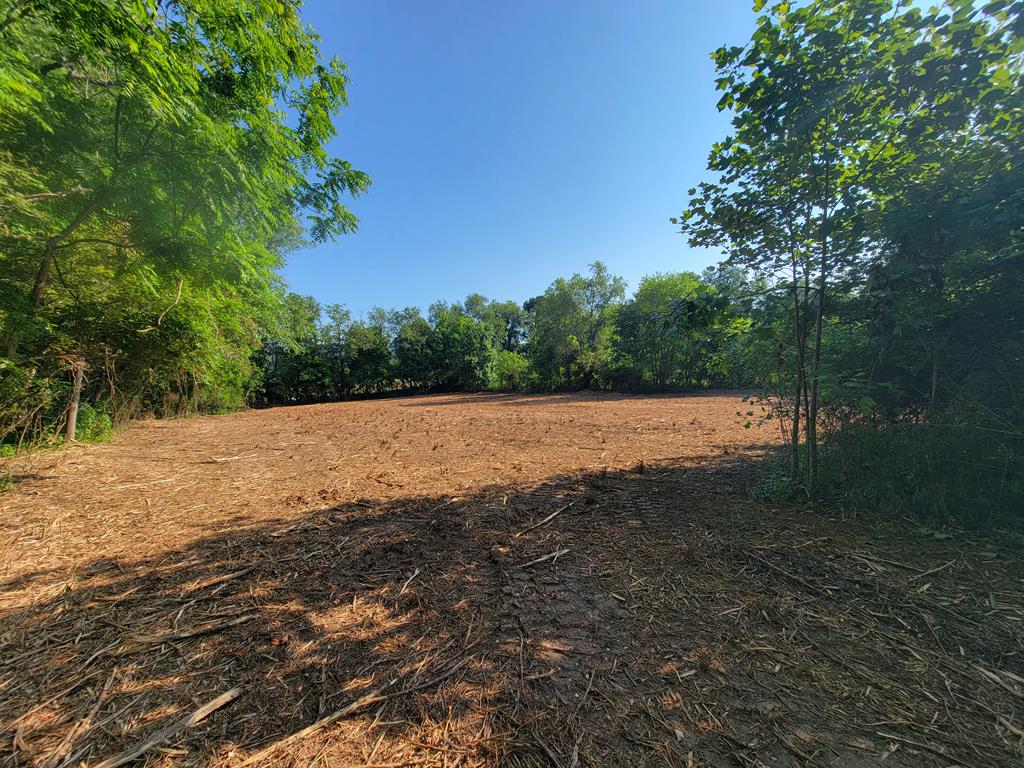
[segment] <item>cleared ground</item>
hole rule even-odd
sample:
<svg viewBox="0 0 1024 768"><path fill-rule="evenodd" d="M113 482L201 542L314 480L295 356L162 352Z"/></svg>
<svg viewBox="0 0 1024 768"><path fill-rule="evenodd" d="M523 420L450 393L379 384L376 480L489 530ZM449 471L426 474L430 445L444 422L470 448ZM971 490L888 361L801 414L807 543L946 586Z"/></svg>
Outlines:
<svg viewBox="0 0 1024 768"><path fill-rule="evenodd" d="M556 396L439 396L336 404L137 424L108 444L42 455L11 465L17 486L0 497L0 762L12 765L94 765L108 757L152 765L503 766L789 765L1016 766L1024 759L1024 574L1017 540L950 537L911 524L839 519L837 510L769 507L752 499L753 464L778 442L778 426L745 429L741 397L727 393L688 397Z"/></svg>

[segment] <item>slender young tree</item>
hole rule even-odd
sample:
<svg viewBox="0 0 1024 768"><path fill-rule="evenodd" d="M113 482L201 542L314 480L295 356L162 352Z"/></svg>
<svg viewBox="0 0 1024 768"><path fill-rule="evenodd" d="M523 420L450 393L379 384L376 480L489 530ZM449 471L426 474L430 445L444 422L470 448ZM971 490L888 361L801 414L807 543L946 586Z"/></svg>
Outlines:
<svg viewBox="0 0 1024 768"><path fill-rule="evenodd" d="M998 44L982 46L973 61L969 53L980 40L999 39L987 21L966 2L952 2L949 11L929 13L888 0L817 1L798 6L782 1L766 9L748 46L717 49L714 55L722 97L718 107L733 113L733 134L713 147L708 166L718 177L692 191L690 205L677 221L694 244L724 247L729 261L781 281L789 291L792 317L792 471L799 471L801 412L807 449L806 486L813 491L817 481L819 406L824 371L823 334L833 292L843 280L858 280L867 265L878 258L882 238L876 228L881 184L917 161L914 142L942 126L967 127L973 104L963 93L977 93L979 80L990 76L986 69L1005 55Z"/></svg>

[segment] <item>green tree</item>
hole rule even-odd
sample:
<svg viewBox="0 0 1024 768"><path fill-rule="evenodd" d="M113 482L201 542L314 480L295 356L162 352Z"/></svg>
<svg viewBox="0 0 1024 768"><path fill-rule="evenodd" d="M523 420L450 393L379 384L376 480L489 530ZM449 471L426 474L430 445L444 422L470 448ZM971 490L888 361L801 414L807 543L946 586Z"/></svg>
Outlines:
<svg viewBox="0 0 1024 768"><path fill-rule="evenodd" d="M487 299L482 294L469 294L463 304L462 311L485 325L491 330L493 346L497 349L508 351L517 351L522 344L525 336L527 314L525 310L514 301L505 301L501 302Z"/></svg>
<svg viewBox="0 0 1024 768"><path fill-rule="evenodd" d="M235 387L245 379L250 351L276 322L283 291L276 271L287 251L305 240L320 242L353 230L357 222L342 200L367 188L369 177L327 153L337 112L345 102L346 74L340 61L321 57L316 36L300 19L297 5L247 0L142 0L128 4L112 0L7 2L0 25L0 269L4 274L0 316L7 370L32 371L57 383L63 378L58 361L69 354L85 358L93 369L115 374L114 387L138 405L174 390L180 395L209 385ZM84 330L106 328L107 335Z"/></svg>
<svg viewBox="0 0 1024 768"><path fill-rule="evenodd" d="M346 332L344 343L346 370L345 390L349 393L371 393L389 389L392 385L394 376L391 353L386 335L380 327L357 322L350 325Z"/></svg>
<svg viewBox="0 0 1024 768"><path fill-rule="evenodd" d="M348 329L352 323L352 314L345 306L337 304L330 304L325 307L323 311L327 318L326 322L322 322L320 326L320 335L325 342L338 344L343 342Z"/></svg>
<svg viewBox="0 0 1024 768"><path fill-rule="evenodd" d="M627 301L618 311L613 345L628 373L628 378L633 385L651 385L661 388L668 385L689 386L703 381L702 367L710 352L700 343L704 338L698 334L708 328L698 326L697 320L677 310L679 303L693 300L709 290L693 272L661 274L644 277L631 300Z"/></svg>
<svg viewBox="0 0 1024 768"><path fill-rule="evenodd" d="M593 262L588 276L576 274L567 279L559 278L542 295L530 300L524 307L530 314L530 335L526 353L544 385L551 387L589 388L602 384L611 361L611 339L616 308L625 296L625 283L622 278L611 275L602 262Z"/></svg>
<svg viewBox="0 0 1024 768"><path fill-rule="evenodd" d="M422 316L416 316L403 324L399 329L394 342L394 349L396 360L396 375L399 380L417 388L427 388L432 384L433 368L433 354L431 348L431 326Z"/></svg>
<svg viewBox="0 0 1024 768"><path fill-rule="evenodd" d="M522 354L504 349L499 349L495 354L492 372L495 385L500 389L511 392L521 391L528 385L530 369L529 361Z"/></svg>
<svg viewBox="0 0 1024 768"><path fill-rule="evenodd" d="M438 313L429 340L432 364L431 379L435 385L447 390L477 390L486 388L490 380L490 370L493 354L489 329L478 321L461 313L457 308Z"/></svg>
<svg viewBox="0 0 1024 768"><path fill-rule="evenodd" d="M1021 4L952 2L933 10L887 0L818 1L800 5L756 3L764 13L748 46L719 49L715 54L722 108L733 112L733 133L711 150L709 168L716 177L692 191L690 205L678 221L693 244L722 247L730 265L754 271L761 296L748 306L748 348L780 373L777 383L787 388L793 475L800 469L800 437L806 439L806 488L818 487L818 432L824 425L838 435L846 428L863 427L880 439L939 424L1003 435L998 452L977 445L992 467L1021 452L1012 388L1006 386L1019 359L1020 314L1008 298L1020 276L1021 202ZM910 457L916 445L932 445L930 465L946 455L950 467L930 479L949 493L940 476L960 476L962 486L979 489L983 461L950 455L954 444L965 445L969 431L951 443L927 435L893 446ZM961 466L970 467L971 478L958 473ZM998 487L1010 484L1004 472Z"/></svg>
<svg viewBox="0 0 1024 768"><path fill-rule="evenodd" d="M982 46L977 58L970 51L976 38L990 39L986 22L972 18L970 4L958 3L952 17L925 13L884 0L817 1L800 6L777 2L761 19L748 46L718 49L714 55L722 97L718 105L733 112L734 133L713 148L708 166L719 178L692 191L691 203L679 221L693 244L724 247L731 262L785 283L791 298L793 378L792 421L792 472L797 473L801 409L807 446L807 485L813 489L816 481L820 391L824 375L823 338L833 290L841 293L877 257L880 244L871 225L878 211L878 184L916 162L915 142L939 126L966 126L974 107L958 94L979 92L979 78L992 78L987 65L999 59L998 44Z"/></svg>

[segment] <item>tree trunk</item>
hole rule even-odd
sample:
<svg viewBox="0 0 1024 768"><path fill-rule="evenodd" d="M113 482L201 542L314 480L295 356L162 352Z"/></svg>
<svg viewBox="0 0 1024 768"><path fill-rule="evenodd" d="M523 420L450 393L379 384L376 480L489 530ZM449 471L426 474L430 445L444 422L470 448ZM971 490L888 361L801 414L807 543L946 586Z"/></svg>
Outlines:
<svg viewBox="0 0 1024 768"><path fill-rule="evenodd" d="M790 473L792 478L796 478L800 470L799 453L800 419L802 380L802 368L797 374L797 378L795 396L793 402L793 412L791 436L791 444Z"/></svg>
<svg viewBox="0 0 1024 768"><path fill-rule="evenodd" d="M822 259L818 289L818 296L812 364L812 370L810 398L807 415L808 477L808 493L814 493L817 482L818 463L817 446L817 422L819 391L819 379L823 326L824 307L826 298L827 268L827 240L822 247Z"/></svg>
<svg viewBox="0 0 1024 768"><path fill-rule="evenodd" d="M936 406L937 396L940 377L940 343L937 328L936 312L933 305L930 312L931 318L931 350L932 364L929 399L929 410L934 411Z"/></svg>
<svg viewBox="0 0 1024 768"><path fill-rule="evenodd" d="M26 312L26 319L31 321L37 311L42 299L59 241L59 236L55 236L46 240L40 262L35 277ZM20 333L16 327L11 327L5 350L5 356L10 359L15 356L20 338Z"/></svg>
<svg viewBox="0 0 1024 768"><path fill-rule="evenodd" d="M805 359L805 340L804 325L801 320L801 306L796 269L796 263L794 258L793 265L793 274L792 293L794 313L794 338L797 357L795 391L794 390L791 436L791 445L790 470L791 476L794 480L799 476L800 466L799 448L800 440L800 423L801 401L805 384L804 377Z"/></svg>
<svg viewBox="0 0 1024 768"><path fill-rule="evenodd" d="M67 420L66 435L66 439L69 443L74 442L76 433L77 421L81 393L83 386L85 362L79 359L72 362L73 380L73 385Z"/></svg>
<svg viewBox="0 0 1024 768"><path fill-rule="evenodd" d="M807 490L809 495L815 494L818 475L818 454L817 433L820 365L829 253L829 234L832 210L830 206L832 192L830 172L830 166L826 165L824 176L824 185L822 197L820 235L820 265L817 295L817 306L811 372L811 390L807 413L808 479ZM831 162L831 152L826 152L827 162Z"/></svg>
<svg viewBox="0 0 1024 768"><path fill-rule="evenodd" d="M804 410L803 411L805 419L805 432L806 430L807 414L809 414L810 410L809 383L806 371L802 379L803 391L802 393Z"/></svg>

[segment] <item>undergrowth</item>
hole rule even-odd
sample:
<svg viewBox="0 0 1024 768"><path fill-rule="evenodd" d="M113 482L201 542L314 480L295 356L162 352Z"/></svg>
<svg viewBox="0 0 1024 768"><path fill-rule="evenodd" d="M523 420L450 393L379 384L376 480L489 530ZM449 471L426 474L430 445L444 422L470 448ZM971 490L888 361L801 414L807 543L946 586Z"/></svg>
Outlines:
<svg viewBox="0 0 1024 768"><path fill-rule="evenodd" d="M87 403L80 404L77 420L77 426L75 438L77 442L94 443L100 443L109 441L113 433L113 422L110 414L103 409Z"/></svg>
<svg viewBox="0 0 1024 768"><path fill-rule="evenodd" d="M114 423L110 414L104 407L82 402L78 411L75 442L92 444L109 442L114 432ZM9 431L4 441L0 443L0 459L9 459L26 452L59 448L67 442L63 434L64 422L59 422L56 426L36 432L31 439L23 440L18 432ZM0 478L0 491L4 487L2 478Z"/></svg>
<svg viewBox="0 0 1024 768"><path fill-rule="evenodd" d="M793 500L797 496L798 488L788 470L786 458L778 451L762 461L758 472L757 479L749 490L749 496L758 501L773 503L781 503Z"/></svg>
<svg viewBox="0 0 1024 768"><path fill-rule="evenodd" d="M821 460L821 485L825 494L854 508L872 511L885 516L905 515L938 523L952 522L987 527L1002 525L1024 527L1024 510L1020 507L1024 494L1024 439L1009 432L1001 433L958 424L907 423L878 428L865 425L852 425L832 436Z"/></svg>
<svg viewBox="0 0 1024 768"><path fill-rule="evenodd" d="M1007 528L1024 530L1024 438L1009 430L997 431L952 424L902 423L883 427L865 424L850 424L830 434L820 453L819 484L814 498L849 512L888 518L910 518L935 526L950 524L980 529ZM776 504L805 502L809 497L803 485L790 476L788 451L780 450L761 461L755 481L747 493L756 500ZM801 451L801 462L806 462L806 453Z"/></svg>

